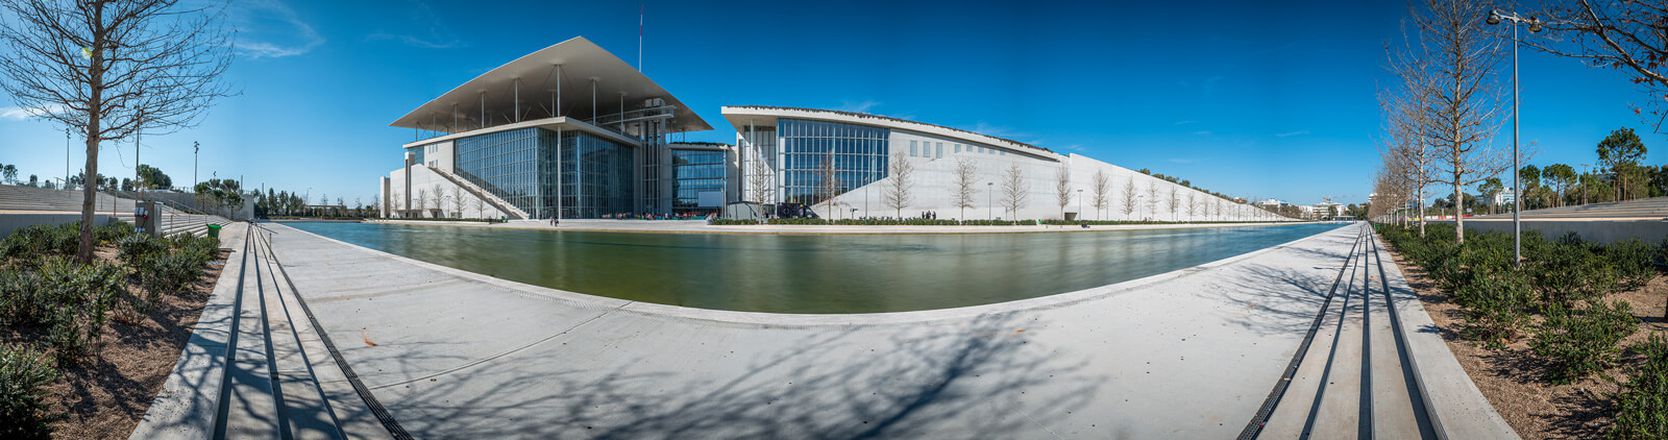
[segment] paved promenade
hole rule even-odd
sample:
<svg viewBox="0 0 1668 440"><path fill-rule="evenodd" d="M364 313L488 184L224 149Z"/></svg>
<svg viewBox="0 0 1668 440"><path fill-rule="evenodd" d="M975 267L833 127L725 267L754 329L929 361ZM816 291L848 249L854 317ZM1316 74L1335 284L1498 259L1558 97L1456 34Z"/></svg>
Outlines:
<svg viewBox="0 0 1668 440"><path fill-rule="evenodd" d="M1292 359L1356 241L1360 227L1346 227L1283 246L1190 269L1094 289L1008 303L935 311L863 315L784 315L707 311L594 297L498 280L354 247L275 224L271 246L322 325L362 380L405 429L418 437L648 437L652 438L929 436L943 438L1229 438L1244 430Z"/></svg>

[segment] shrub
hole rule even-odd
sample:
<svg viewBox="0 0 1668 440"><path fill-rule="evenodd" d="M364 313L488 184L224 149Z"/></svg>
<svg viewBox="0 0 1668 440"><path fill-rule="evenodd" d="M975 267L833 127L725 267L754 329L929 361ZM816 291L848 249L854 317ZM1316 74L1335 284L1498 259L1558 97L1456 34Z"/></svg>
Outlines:
<svg viewBox="0 0 1668 440"><path fill-rule="evenodd" d="M41 305L45 309L35 311L44 319L48 329L46 340L55 349L54 353L61 363L71 361L87 352L100 333L106 321L106 316L118 295L125 292L126 281L124 271L118 266L100 263L83 265L64 258L54 258L40 266Z"/></svg>
<svg viewBox="0 0 1668 440"><path fill-rule="evenodd" d="M51 361L35 351L22 347L6 345L0 347L0 438L16 439L27 438L49 438L51 433L49 422L46 385L57 379L58 373Z"/></svg>
<svg viewBox="0 0 1668 440"><path fill-rule="evenodd" d="M0 269L0 322L12 326L32 326L41 322L49 305L42 288L42 280L37 272L16 267ZM64 257L48 257L61 259Z"/></svg>
<svg viewBox="0 0 1668 440"><path fill-rule="evenodd" d="M1455 302L1462 306L1462 315L1466 321L1460 332L1465 338L1482 341L1491 348L1500 348L1518 335L1520 329L1528 321L1528 315L1533 299L1530 277L1522 272L1507 268L1503 269L1483 269L1471 282L1460 287L1454 291Z"/></svg>
<svg viewBox="0 0 1668 440"><path fill-rule="evenodd" d="M1547 246L1545 251L1534 257L1536 284L1547 304L1568 307L1577 301L1596 299L1617 289L1619 285L1617 269L1610 259L1595 252L1595 248L1567 235L1557 243Z"/></svg>
<svg viewBox="0 0 1668 440"><path fill-rule="evenodd" d="M1608 436L1614 439L1657 439L1668 438L1668 339L1660 335L1652 335L1647 341L1635 347L1635 351L1642 355L1643 359L1630 369L1630 379L1624 384L1616 399L1614 422Z"/></svg>
<svg viewBox="0 0 1668 440"><path fill-rule="evenodd" d="M136 229L132 224L119 220L115 220L105 225L95 228L95 238L98 243L105 244L114 243L122 238L136 233Z"/></svg>
<svg viewBox="0 0 1668 440"><path fill-rule="evenodd" d="M79 222L58 225L33 225L19 229L0 241L0 258L31 258L43 255L75 255L79 245Z"/></svg>
<svg viewBox="0 0 1668 440"><path fill-rule="evenodd" d="M1614 365L1620 352L1619 343L1638 328L1628 303L1621 301L1611 303L1593 302L1583 309L1572 309L1555 304L1548 308L1545 319L1541 324L1531 346L1534 353L1547 362L1547 379L1555 383L1567 383Z"/></svg>
<svg viewBox="0 0 1668 440"><path fill-rule="evenodd" d="M1620 288L1628 290L1636 289L1643 286L1656 275L1651 247L1636 239L1632 239L1624 241L1613 243L1605 248L1604 253L1616 270L1616 275L1619 280Z"/></svg>
<svg viewBox="0 0 1668 440"><path fill-rule="evenodd" d="M120 239L117 243L120 259L134 268L141 268L145 260L165 250L167 245L147 234L131 234Z"/></svg>

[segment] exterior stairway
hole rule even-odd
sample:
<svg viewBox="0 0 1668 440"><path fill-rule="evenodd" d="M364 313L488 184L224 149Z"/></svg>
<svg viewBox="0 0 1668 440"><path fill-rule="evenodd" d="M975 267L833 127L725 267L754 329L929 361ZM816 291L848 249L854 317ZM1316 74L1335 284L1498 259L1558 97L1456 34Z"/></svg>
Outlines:
<svg viewBox="0 0 1668 440"><path fill-rule="evenodd" d="M429 168L423 165L414 165L413 168L425 168L446 179L473 195L485 201L493 207L518 219L530 219L531 215L517 207L467 180L449 172L436 168Z"/></svg>

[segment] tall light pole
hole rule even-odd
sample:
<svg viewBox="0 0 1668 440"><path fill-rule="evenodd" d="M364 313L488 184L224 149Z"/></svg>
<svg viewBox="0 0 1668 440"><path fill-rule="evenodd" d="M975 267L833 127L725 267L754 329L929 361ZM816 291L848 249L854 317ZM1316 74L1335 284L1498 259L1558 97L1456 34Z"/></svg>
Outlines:
<svg viewBox="0 0 1668 440"><path fill-rule="evenodd" d="M198 141L194 141L193 144L194 159L193 166L193 191L195 191L195 186L198 182L198 159L200 148Z"/></svg>
<svg viewBox="0 0 1668 440"><path fill-rule="evenodd" d="M1519 91L1518 68L1518 25L1527 23L1532 34L1542 29L1540 21L1534 17L1524 18L1515 13L1508 15L1493 9L1486 21L1489 25L1497 25L1505 21L1512 21L1513 55L1512 86L1513 103L1512 107L1513 145L1512 153L1513 199L1514 265L1521 265L1521 200L1522 196L1520 180L1519 147Z"/></svg>
<svg viewBox="0 0 1668 440"><path fill-rule="evenodd" d="M987 216L989 220L994 220L994 216L993 193L993 188L994 182L987 182Z"/></svg>

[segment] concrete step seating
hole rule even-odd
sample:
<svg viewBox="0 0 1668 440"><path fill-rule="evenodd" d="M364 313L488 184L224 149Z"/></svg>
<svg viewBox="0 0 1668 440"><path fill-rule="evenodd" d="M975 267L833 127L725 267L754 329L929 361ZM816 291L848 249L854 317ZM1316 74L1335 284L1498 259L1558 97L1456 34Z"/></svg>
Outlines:
<svg viewBox="0 0 1668 440"><path fill-rule="evenodd" d="M1599 203L1522 211L1521 217L1527 219L1590 218L1629 218L1652 219L1668 219L1668 197L1656 197L1619 202ZM1512 219L1510 212L1476 217L1484 219Z"/></svg>
<svg viewBox="0 0 1668 440"><path fill-rule="evenodd" d="M0 211L59 212L81 212L84 193L79 190L60 190L7 185L0 185ZM231 221L219 216L191 213L163 204L161 221L163 234L188 233L195 235L205 235L210 224L226 225ZM99 214L110 215L125 222L134 223L135 200L117 197L101 192L95 197L95 209Z"/></svg>

